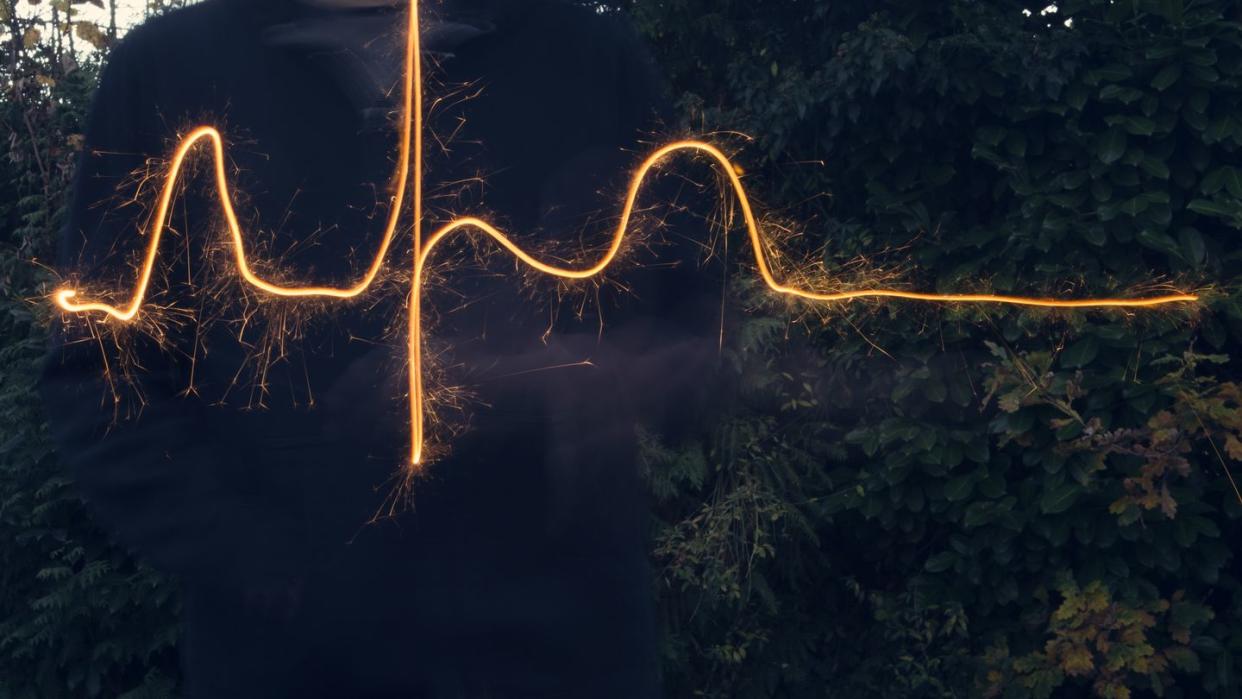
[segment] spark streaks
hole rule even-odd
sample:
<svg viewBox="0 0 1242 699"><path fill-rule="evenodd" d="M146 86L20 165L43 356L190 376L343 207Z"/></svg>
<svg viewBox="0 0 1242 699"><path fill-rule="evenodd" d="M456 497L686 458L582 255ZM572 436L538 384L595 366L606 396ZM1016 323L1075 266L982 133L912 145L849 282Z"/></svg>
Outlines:
<svg viewBox="0 0 1242 699"><path fill-rule="evenodd" d="M349 299L365 294L382 272L407 205L413 218L412 280L408 300L408 393L410 417L410 471L418 471L424 463L425 421L422 302L427 267L438 245L455 232L481 234L525 265L542 274L572 280L590 279L604 272L617 258L630 231L639 195L653 168L677 154L696 154L712 162L725 177L741 211L757 271L767 286L775 293L817 303L841 302L864 298L884 298L946 303L993 303L1054 308L1139 308L1199 300L1194 294L1174 294L1144 298L1059 299L983 294L929 294L890 289L868 289L827 293L784 283L777 277L765 245L764 230L754 210L737 168L719 148L701 141L680 141L665 145L646 158L633 175L610 244L594 262L575 266L559 266L540 260L486 220L467 216L456 219L423 237L423 151L424 135L423 83L419 29L419 0L409 0L398 161L393 177L390 206L378 248L365 273L352 285L341 287L277 284L254 273L247 256L246 239L235 210L226 168L224 137L212 126L197 127L182 140L167 168L137 279L127 303L117 306L97 301L79 301L80 291L68 287L57 291L53 299L64 311L74 313L102 313L119 322L132 322L142 310L160 252L160 244L186 160L202 146L208 146L214 163L214 181L218 202L228 228L235 266L243 280L261 292L280 297Z"/></svg>

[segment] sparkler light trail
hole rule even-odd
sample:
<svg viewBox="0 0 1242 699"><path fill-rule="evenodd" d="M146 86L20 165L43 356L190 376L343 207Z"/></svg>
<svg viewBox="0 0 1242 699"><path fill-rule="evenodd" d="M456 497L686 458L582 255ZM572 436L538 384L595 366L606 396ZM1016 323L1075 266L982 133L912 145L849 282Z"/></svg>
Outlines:
<svg viewBox="0 0 1242 699"><path fill-rule="evenodd" d="M202 144L209 144L214 163L215 190L229 230L235 264L244 281L263 292L285 298L323 297L349 300L370 289L383 268L405 210L407 188L414 190L409 198L413 228L412 282L408 299L408 383L411 436L409 470L418 471L424 463L425 419L422 308L425 271L437 246L455 232L481 233L527 266L545 275L572 280L590 279L604 272L618 257L630 228L639 195L652 169L676 154L689 153L707 157L725 174L742 213L756 267L764 283L775 293L812 302L827 303L866 298L887 298L944 303L990 303L1052 308L1139 308L1198 301L1196 294L1174 294L1144 298L1059 299L985 294L929 294L890 289L870 289L824 293L787 284L777 278L764 246L764 233L736 167L719 148L702 141L679 141L663 146L645 159L633 175L610 244L593 265L577 267L553 265L535 257L487 221L474 217L461 217L437 229L423 240L423 83L419 29L419 0L409 0L398 161L392 180L393 194L379 246L365 274L350 286L281 285L264 279L252 270L246 252L246 239L235 211L225 163L225 147L222 133L210 126L197 127L182 140L167 168L139 273L128 302L120 307L97 301L79 301L80 291L68 287L55 292L54 301L67 313L101 313L121 322L132 322L142 310L158 258L161 238L169 223L170 211L186 159Z"/></svg>

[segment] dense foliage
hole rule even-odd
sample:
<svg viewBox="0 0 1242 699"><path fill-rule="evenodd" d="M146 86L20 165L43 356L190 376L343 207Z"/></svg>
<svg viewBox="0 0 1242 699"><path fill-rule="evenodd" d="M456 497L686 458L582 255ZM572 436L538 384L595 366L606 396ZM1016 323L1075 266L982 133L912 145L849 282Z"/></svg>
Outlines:
<svg viewBox="0 0 1242 699"><path fill-rule="evenodd" d="M1193 310L1083 312L857 303L810 315L738 280L734 293L752 312L728 330L725 352L741 390L698 438L671 443L650 429L644 463L657 501L654 555L665 624L668 694L678 697L1236 696L1242 648L1242 583L1230 543L1239 532L1242 502L1228 473L1242 461L1242 390L1233 356L1242 344L1239 231L1242 227L1242 31L1234 2L1076 0L1045 13L1013 3L980 1L843 3L826 0L627 0L620 4L647 33L682 100L689 131L742 130L755 138L738 152L773 219L802 233L791 240L846 283L1031 294L1126 295L1168 286L1204 290L1204 304ZM0 234L0 697L168 695L177 602L167 582L117 552L89 523L46 443L33 384L43 347L48 256L98 54L71 45L71 38L108 44L108 29L24 24L6 0Z"/></svg>
<svg viewBox="0 0 1242 699"><path fill-rule="evenodd" d="M742 129L756 139L741 153L780 220L800 222L804 240L834 275L855 284L877 279L927 290L1080 295L1131 294L1165 285L1205 289L1201 309L1149 313L1075 312L858 303L809 319L740 288L761 311L733 330L729 353L745 389L720 428L696 444L653 444L649 458L662 524L656 550L666 615L671 695L722 696L1236 696L1242 598L1232 549L1242 505L1228 473L1242 458L1242 395L1235 364L1242 333L1239 254L1242 38L1233 2L1078 1L1031 12L1008 2L856 3L731 0L633 1L630 8L652 37L697 129Z"/></svg>
<svg viewBox="0 0 1242 699"><path fill-rule="evenodd" d="M165 697L171 693L175 678L176 594L169 583L108 543L106 536L92 525L48 443L35 385L46 344L49 311L45 299L50 261L76 154L81 145L81 125L95 82L102 50L116 37L116 29L73 20L71 2L58 0L36 15L12 0L0 3L0 22L5 28L5 60L0 69L4 91L0 101L0 315L0 543L0 697L7 699L78 697Z"/></svg>

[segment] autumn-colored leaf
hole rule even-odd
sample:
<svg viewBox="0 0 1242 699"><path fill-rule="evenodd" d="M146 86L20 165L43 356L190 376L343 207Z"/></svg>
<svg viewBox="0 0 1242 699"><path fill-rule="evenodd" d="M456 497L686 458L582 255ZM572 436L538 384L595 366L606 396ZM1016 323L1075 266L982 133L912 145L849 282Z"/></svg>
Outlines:
<svg viewBox="0 0 1242 699"><path fill-rule="evenodd" d="M1239 440L1237 436L1233 435L1229 435L1226 439L1225 444L1225 450L1232 459L1238 461L1242 461L1242 440Z"/></svg>
<svg viewBox="0 0 1242 699"><path fill-rule="evenodd" d="M37 27L29 27L23 35L23 45L25 49L29 50L37 46L42 37L42 33Z"/></svg>
<svg viewBox="0 0 1242 699"><path fill-rule="evenodd" d="M76 22L76 32L78 36L89 43L97 49L102 50L107 48L109 44L109 39L106 33L97 25L91 22Z"/></svg>

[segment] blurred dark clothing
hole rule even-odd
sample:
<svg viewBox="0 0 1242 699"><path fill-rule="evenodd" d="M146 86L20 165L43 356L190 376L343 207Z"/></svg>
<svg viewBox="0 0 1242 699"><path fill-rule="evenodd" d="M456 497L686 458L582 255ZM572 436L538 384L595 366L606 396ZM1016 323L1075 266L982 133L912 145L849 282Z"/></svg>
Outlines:
<svg viewBox="0 0 1242 699"><path fill-rule="evenodd" d="M220 317L208 325L167 323L159 343L137 332L127 335L141 388L141 414L115 419L104 374L107 342L82 341L80 318L58 333L43 385L55 436L95 515L144 558L183 577L186 589L184 660L191 697L648 697L658 695L651 587L645 556L645 504L635 466L635 419L676 422L703 402L702 371L714 362L719 295L695 273L686 245L663 250L684 262L677 271L650 268L625 276L627 294L604 289L580 319L570 308L558 315L520 290L516 266L505 256L488 270L450 274L427 297L439 317L428 338L449 378L475 395L470 427L414 486L412 506L372 524L406 455L408 431L401 338L386 331L404 324L403 284L349 302L285 302L252 295L243 324L240 285L206 288L234 276L209 176L188 177L147 303ZM255 260L278 260L281 280L346 285L364 271L382 232L396 148L395 112L375 128L376 102L360 98L352 52L358 41L322 42L324 12L290 0L208 0L135 29L112 54L97 95L62 251L62 267L89 291L130 288L145 215L126 201L140 172L172 151L176 135L201 122L217 125L225 135L238 206ZM608 236L624 185L643 152L639 140L664 108L660 83L635 36L615 18L554 1L490 4L486 20L437 50L428 82L430 126L439 137L427 140L427 230L454 214L479 213L517 234L524 245ZM263 394L246 385L264 324L294 329L262 375ZM289 322L284 309L319 308L307 321ZM388 264L408 264L410 249L397 246ZM371 91L385 81L382 72L368 75ZM405 15L391 12L399 36Z"/></svg>

